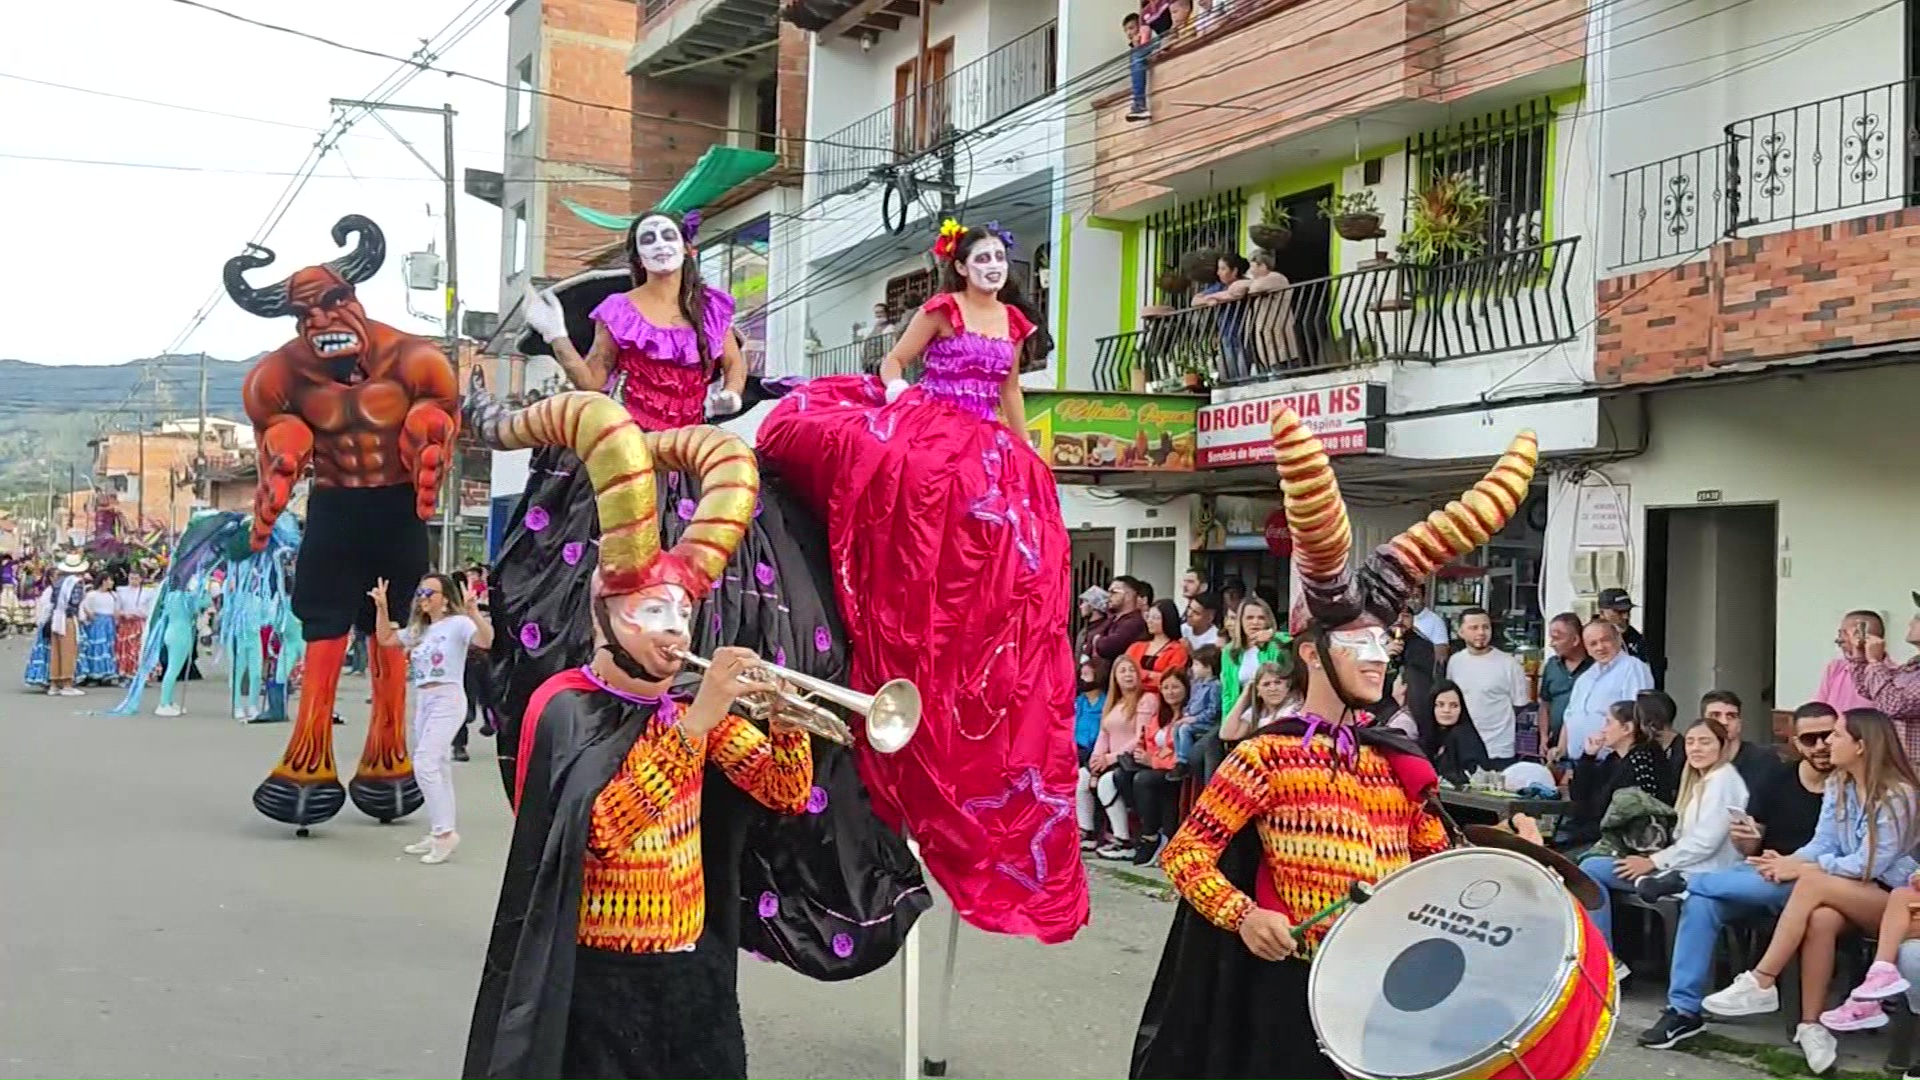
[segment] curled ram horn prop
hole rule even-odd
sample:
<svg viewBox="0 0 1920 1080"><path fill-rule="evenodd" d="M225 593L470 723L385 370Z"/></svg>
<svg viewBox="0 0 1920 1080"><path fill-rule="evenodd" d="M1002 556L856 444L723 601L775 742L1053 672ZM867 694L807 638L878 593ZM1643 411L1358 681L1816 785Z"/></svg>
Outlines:
<svg viewBox="0 0 1920 1080"><path fill-rule="evenodd" d="M1538 460L1538 443L1533 431L1521 431L1489 472L1468 491L1371 553L1356 578L1349 564L1352 544L1351 525L1331 464L1320 441L1291 408L1281 407L1272 418L1271 431L1295 565L1302 586L1289 621L1297 632L1310 620L1333 629L1369 613L1384 624L1395 620L1411 594L1440 566L1485 544L1507 524L1526 497Z"/></svg>
<svg viewBox="0 0 1920 1080"><path fill-rule="evenodd" d="M630 592L658 581L674 581L696 597L705 596L742 540L758 498L759 474L754 454L737 436L713 426L691 426L664 432L642 432L618 403L598 392L574 391L550 397L514 412L482 392L469 394L463 408L469 429L490 448L508 450L540 446L566 446L582 457L594 484L600 519L600 570L607 593ZM691 520L670 552L660 553L655 469L691 472L698 478L701 494Z"/></svg>

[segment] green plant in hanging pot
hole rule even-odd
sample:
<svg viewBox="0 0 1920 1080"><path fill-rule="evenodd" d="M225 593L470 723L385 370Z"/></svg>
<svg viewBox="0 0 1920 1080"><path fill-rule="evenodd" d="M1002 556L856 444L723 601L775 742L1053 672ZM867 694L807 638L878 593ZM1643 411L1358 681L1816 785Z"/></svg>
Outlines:
<svg viewBox="0 0 1920 1080"><path fill-rule="evenodd" d="M1289 210L1279 202L1270 200L1266 205L1259 223L1249 226L1249 236L1255 246L1275 253L1287 246L1291 238L1291 215Z"/></svg>
<svg viewBox="0 0 1920 1080"><path fill-rule="evenodd" d="M1186 275L1176 266L1168 266L1156 276L1155 283L1160 290L1170 298L1186 292L1190 287Z"/></svg>
<svg viewBox="0 0 1920 1080"><path fill-rule="evenodd" d="M1181 260L1179 268L1187 280L1195 286L1203 287L1214 284L1218 281L1218 263L1222 254L1218 249L1206 247L1188 253Z"/></svg>
<svg viewBox="0 0 1920 1080"><path fill-rule="evenodd" d="M1324 216L1332 220L1336 233L1346 240L1357 242L1381 239L1385 235L1381 227L1382 217L1375 194L1369 187L1343 194L1328 196L1319 203L1319 208Z"/></svg>
<svg viewBox="0 0 1920 1080"><path fill-rule="evenodd" d="M1400 249L1411 262L1427 264L1450 259L1472 258L1481 252L1485 244L1487 215L1492 200L1473 177L1464 172L1434 178L1427 187L1408 200L1408 220L1400 240Z"/></svg>

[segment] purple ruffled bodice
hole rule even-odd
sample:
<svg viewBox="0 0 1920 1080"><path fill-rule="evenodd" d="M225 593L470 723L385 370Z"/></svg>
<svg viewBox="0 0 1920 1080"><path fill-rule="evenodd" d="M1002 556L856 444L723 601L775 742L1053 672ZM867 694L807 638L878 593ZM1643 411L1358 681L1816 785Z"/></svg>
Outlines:
<svg viewBox="0 0 1920 1080"><path fill-rule="evenodd" d="M1014 364L1015 348L1011 341L986 337L972 332L964 332L930 342L923 355L924 371L917 385L925 392L979 418L989 419L997 416L1002 384Z"/></svg>
<svg viewBox="0 0 1920 1080"><path fill-rule="evenodd" d="M657 327L643 315L624 292L607 296L591 313L592 319L605 325L619 347L621 362L625 362L630 353L682 366L699 367L700 360L693 327ZM706 339L709 357L717 362L724 348L727 333L733 322L736 301L727 293L707 286L702 331Z"/></svg>
<svg viewBox="0 0 1920 1080"><path fill-rule="evenodd" d="M693 327L659 327L649 321L623 292L608 296L592 311L592 318L606 327L619 349L603 391L622 403L645 430L660 431L703 422L708 369L702 366ZM701 330L707 342L709 362L718 365L735 312L735 300L728 294L708 286Z"/></svg>

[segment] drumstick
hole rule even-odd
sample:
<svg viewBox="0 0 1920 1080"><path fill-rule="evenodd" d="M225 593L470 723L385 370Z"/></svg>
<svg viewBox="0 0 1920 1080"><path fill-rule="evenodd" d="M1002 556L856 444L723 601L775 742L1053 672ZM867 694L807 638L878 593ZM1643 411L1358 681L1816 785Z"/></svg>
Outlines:
<svg viewBox="0 0 1920 1080"><path fill-rule="evenodd" d="M1348 897L1330 903L1293 928L1292 935L1296 940L1302 940L1310 928L1336 914L1349 905L1364 903L1372 897L1372 888L1363 882L1355 881L1350 884Z"/></svg>

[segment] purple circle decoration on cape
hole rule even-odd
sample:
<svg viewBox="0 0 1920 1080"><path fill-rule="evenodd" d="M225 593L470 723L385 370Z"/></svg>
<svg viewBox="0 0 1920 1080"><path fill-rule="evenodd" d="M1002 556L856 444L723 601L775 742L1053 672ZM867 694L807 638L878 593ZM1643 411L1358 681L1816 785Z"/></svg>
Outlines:
<svg viewBox="0 0 1920 1080"><path fill-rule="evenodd" d="M776 575L774 567L769 562L761 561L756 563L755 570L755 577L759 584L764 587L772 585Z"/></svg>
<svg viewBox="0 0 1920 1080"><path fill-rule="evenodd" d="M813 635L813 643L816 651L824 654L830 652L833 644L831 633L823 626L817 626Z"/></svg>
<svg viewBox="0 0 1920 1080"><path fill-rule="evenodd" d="M537 506L529 509L525 517L525 525L530 531L539 532L545 530L549 525L551 520L548 512L545 508Z"/></svg>
<svg viewBox="0 0 1920 1080"><path fill-rule="evenodd" d="M827 807L829 799L828 794L824 788L817 786L813 786L806 804L806 809L809 814L817 815L823 813Z"/></svg>
<svg viewBox="0 0 1920 1080"><path fill-rule="evenodd" d="M851 936L845 933L837 933L831 940L832 950L837 957L844 959L852 955L854 946Z"/></svg>
<svg viewBox="0 0 1920 1080"><path fill-rule="evenodd" d="M539 648L543 639L542 631L537 623L525 623L519 631L519 639L524 647L531 650Z"/></svg>
<svg viewBox="0 0 1920 1080"><path fill-rule="evenodd" d="M723 622L721 613L717 609L712 613L711 622L712 633L716 638L722 633L723 627Z"/></svg>
<svg viewBox="0 0 1920 1080"><path fill-rule="evenodd" d="M679 518L683 521L689 521L693 520L696 508L695 502L690 498L681 498L677 504L676 511Z"/></svg>
<svg viewBox="0 0 1920 1080"><path fill-rule="evenodd" d="M787 667L787 655L783 647L777 646L774 655L774 662L776 666Z"/></svg>
<svg viewBox="0 0 1920 1080"><path fill-rule="evenodd" d="M766 891L760 895L757 909L759 916L764 919L770 919L776 916L779 910L779 903L777 895L771 891Z"/></svg>
<svg viewBox="0 0 1920 1080"><path fill-rule="evenodd" d="M577 540L564 545L562 551L562 559L569 566L578 565L584 553L585 545Z"/></svg>

